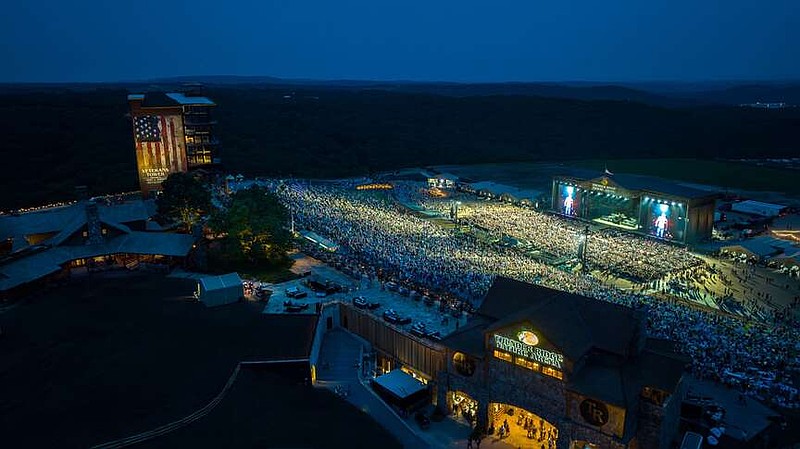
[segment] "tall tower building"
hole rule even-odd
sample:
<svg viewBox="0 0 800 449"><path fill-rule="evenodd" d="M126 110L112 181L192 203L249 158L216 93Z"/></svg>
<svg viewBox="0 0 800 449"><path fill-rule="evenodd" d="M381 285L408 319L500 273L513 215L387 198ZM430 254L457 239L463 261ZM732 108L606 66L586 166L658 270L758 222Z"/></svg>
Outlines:
<svg viewBox="0 0 800 449"><path fill-rule="evenodd" d="M195 90L190 90L185 92L175 93L152 92L141 94L129 94L128 99L133 127L133 135L135 147L140 188L146 197L151 192L161 190L161 184L171 173L188 171L194 168L209 167L221 164L218 155L218 142L214 134L215 122L211 116L215 103Z"/></svg>

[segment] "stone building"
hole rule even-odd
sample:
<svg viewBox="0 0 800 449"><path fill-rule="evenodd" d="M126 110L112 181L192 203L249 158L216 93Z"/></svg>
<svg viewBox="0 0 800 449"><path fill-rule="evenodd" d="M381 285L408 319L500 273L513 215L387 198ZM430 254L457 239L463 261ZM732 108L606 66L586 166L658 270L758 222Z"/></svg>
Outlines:
<svg viewBox="0 0 800 449"><path fill-rule="evenodd" d="M626 307L504 278L497 278L474 318L468 325L444 339L446 367L436 378L436 403L442 405L451 413L459 413L493 435L503 434L513 446L553 447L560 449L609 448L667 448L677 432L680 404L685 392L683 377L688 360L674 352L669 342L648 339L645 334L644 313Z"/></svg>

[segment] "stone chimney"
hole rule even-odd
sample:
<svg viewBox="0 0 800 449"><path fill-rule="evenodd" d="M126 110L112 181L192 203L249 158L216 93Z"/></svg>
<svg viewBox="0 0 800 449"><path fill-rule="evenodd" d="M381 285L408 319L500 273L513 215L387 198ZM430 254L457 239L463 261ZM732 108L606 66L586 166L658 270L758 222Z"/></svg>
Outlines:
<svg viewBox="0 0 800 449"><path fill-rule="evenodd" d="M88 201L85 207L87 230L87 236L86 243L87 245L100 244L104 242L102 234L102 226L100 221L98 205L93 201Z"/></svg>

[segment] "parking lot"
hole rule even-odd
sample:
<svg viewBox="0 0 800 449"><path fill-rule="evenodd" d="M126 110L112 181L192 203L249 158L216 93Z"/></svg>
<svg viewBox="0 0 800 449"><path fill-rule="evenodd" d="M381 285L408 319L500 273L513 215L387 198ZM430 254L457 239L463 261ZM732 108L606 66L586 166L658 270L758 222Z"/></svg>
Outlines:
<svg viewBox="0 0 800 449"><path fill-rule="evenodd" d="M352 304L353 297L362 296L368 301L379 303L379 307L368 312L380 318L387 309L394 309L400 317L409 317L412 323L400 327L409 330L415 323L424 323L428 331L438 331L443 337L466 323L466 316L462 315L457 318L449 313L439 312L439 303L435 302L431 305L426 305L420 296L414 298L389 290L375 281L370 282L368 279L356 280L310 257L300 262L306 271L310 271L310 275L283 283L264 286L273 292L266 301L263 313L272 314L287 313L285 305L286 300L296 304L308 304L308 308L298 313L315 313L316 304L322 302L340 301ZM320 282L330 281L343 287L346 291L325 295L318 295L304 284L310 279ZM307 296L300 298L287 297L287 291L294 288L304 292Z"/></svg>

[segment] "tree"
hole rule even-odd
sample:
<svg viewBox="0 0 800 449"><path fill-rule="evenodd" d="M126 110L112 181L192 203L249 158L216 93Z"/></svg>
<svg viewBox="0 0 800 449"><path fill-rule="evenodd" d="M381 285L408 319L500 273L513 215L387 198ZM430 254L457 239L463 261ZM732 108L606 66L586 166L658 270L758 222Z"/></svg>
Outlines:
<svg viewBox="0 0 800 449"><path fill-rule="evenodd" d="M286 254L291 245L291 233L286 228L288 212L275 195L267 190L258 186L245 190L241 190L232 195L229 207L216 211L209 223L213 231L225 235L222 242L223 250L227 259L232 262L244 262L273 265L286 261Z"/></svg>
<svg viewBox="0 0 800 449"><path fill-rule="evenodd" d="M201 182L193 176L187 173L172 173L162 184L163 191L156 201L159 214L185 225L190 229L198 222L202 213L210 209L211 205L211 194Z"/></svg>

